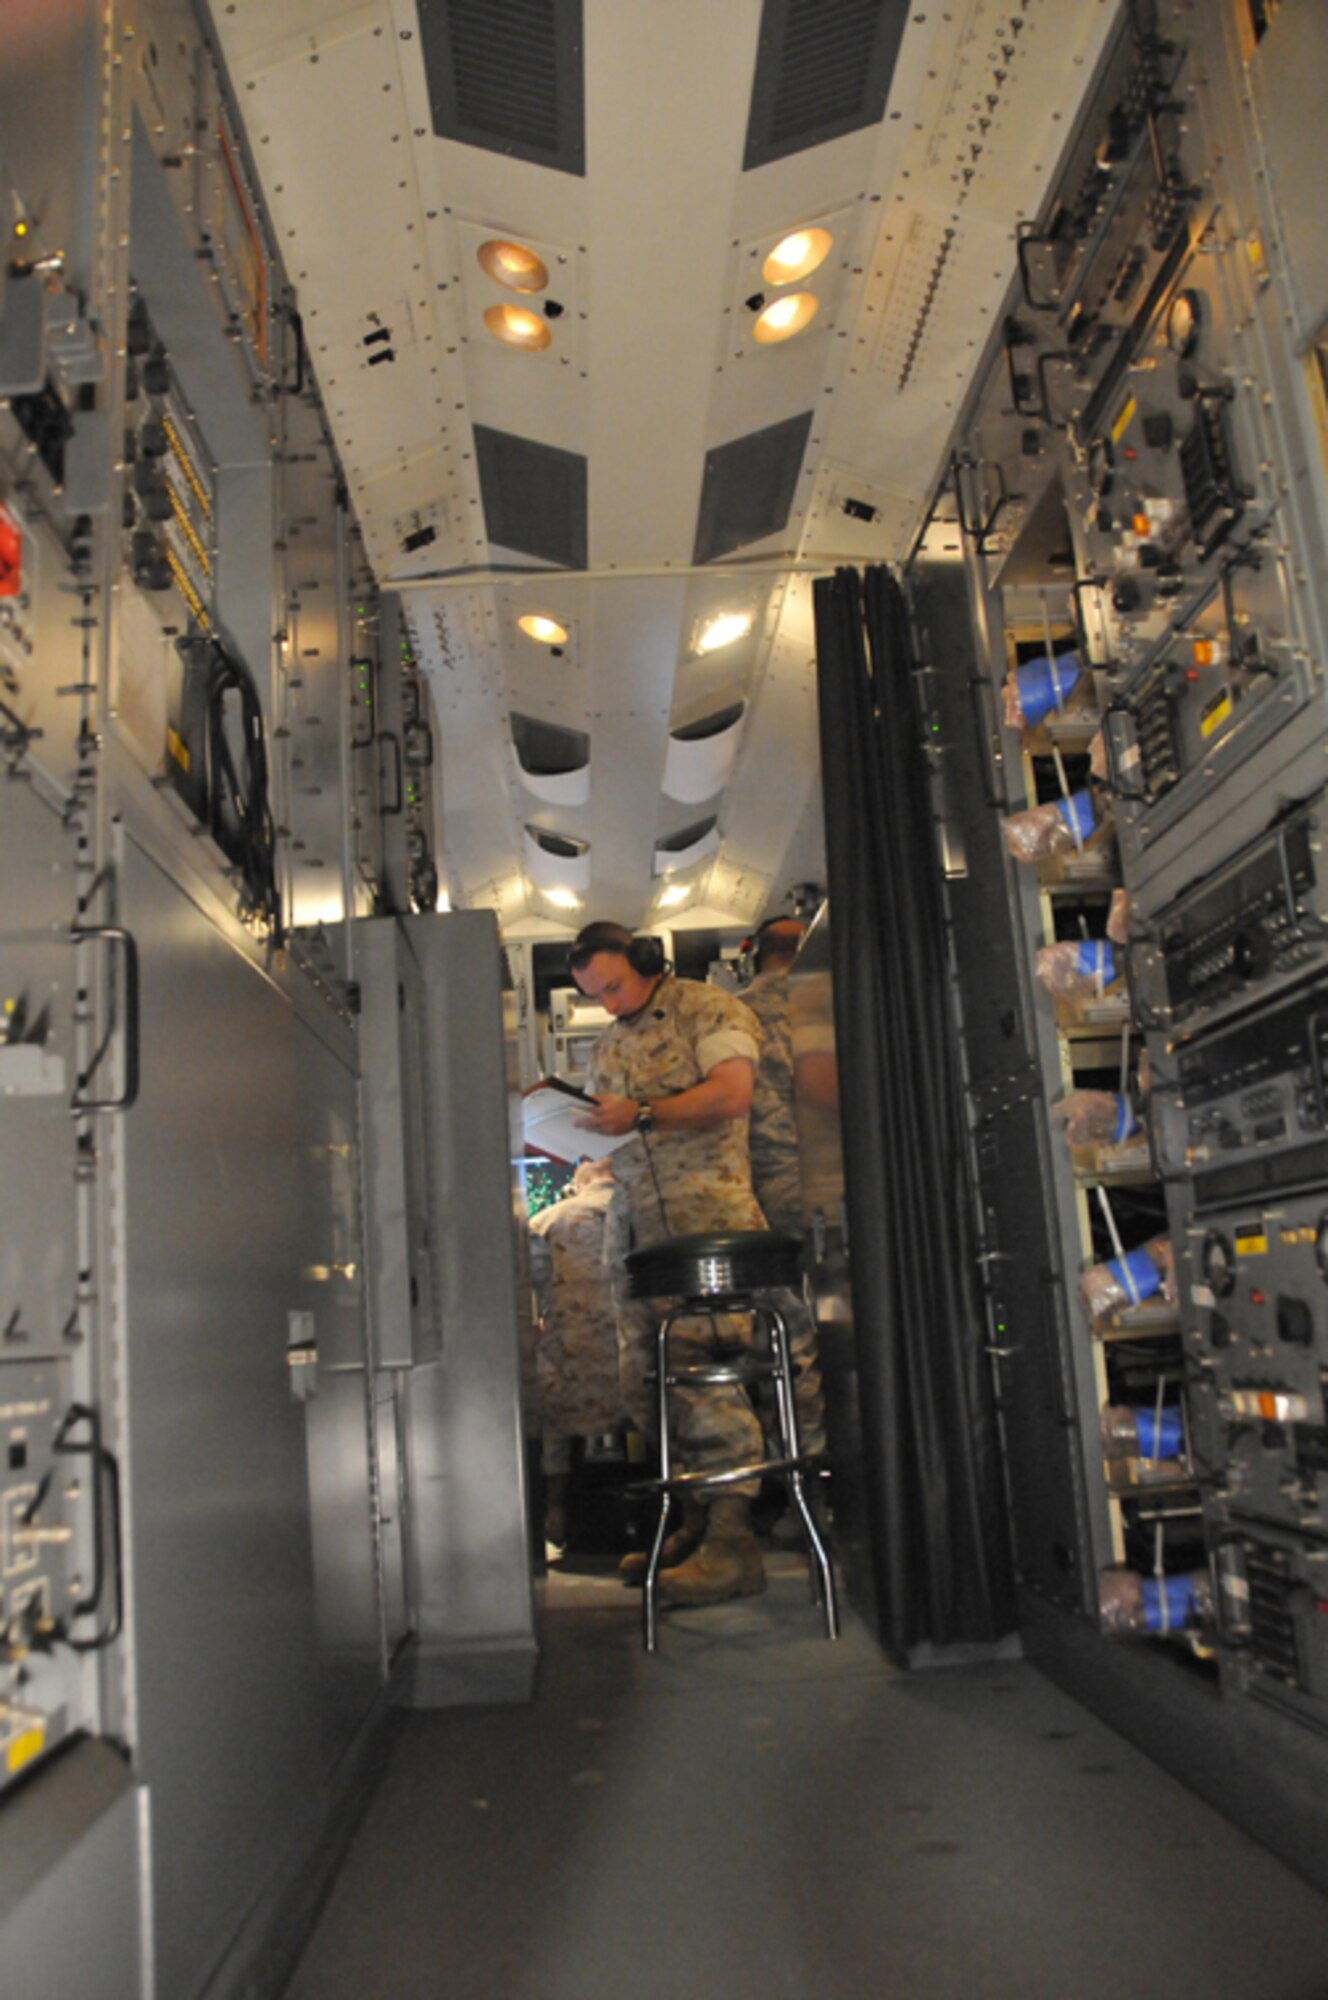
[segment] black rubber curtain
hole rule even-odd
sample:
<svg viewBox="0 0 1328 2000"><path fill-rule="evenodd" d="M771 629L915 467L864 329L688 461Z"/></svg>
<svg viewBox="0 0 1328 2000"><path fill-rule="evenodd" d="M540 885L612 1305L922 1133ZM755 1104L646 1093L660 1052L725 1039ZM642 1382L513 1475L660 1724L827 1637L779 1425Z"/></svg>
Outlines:
<svg viewBox="0 0 1328 2000"><path fill-rule="evenodd" d="M834 999L865 1483L883 1645L900 1662L916 1647L991 1642L1013 1626L1013 1589L996 1421L985 1338L955 1038L949 1008L942 886L906 609L901 589L886 569L841 570L814 587Z"/></svg>

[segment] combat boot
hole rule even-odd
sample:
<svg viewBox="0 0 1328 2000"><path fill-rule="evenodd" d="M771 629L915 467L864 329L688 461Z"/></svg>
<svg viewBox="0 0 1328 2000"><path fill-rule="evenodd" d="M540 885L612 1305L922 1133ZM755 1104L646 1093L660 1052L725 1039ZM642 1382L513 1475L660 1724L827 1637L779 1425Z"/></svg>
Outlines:
<svg viewBox="0 0 1328 2000"><path fill-rule="evenodd" d="M766 1582L760 1548L750 1524L750 1503L745 1499L730 1495L714 1499L708 1511L704 1536L694 1555L659 1576L659 1594L661 1603L698 1606L723 1602L736 1597L761 1594Z"/></svg>
<svg viewBox="0 0 1328 2000"><path fill-rule="evenodd" d="M700 1545L706 1526L706 1511L703 1505L688 1493L682 1496L680 1525L666 1537L661 1551L660 1568L661 1573L686 1561ZM622 1557L618 1571L624 1584L638 1588L644 1584L649 1558L649 1551L633 1551Z"/></svg>

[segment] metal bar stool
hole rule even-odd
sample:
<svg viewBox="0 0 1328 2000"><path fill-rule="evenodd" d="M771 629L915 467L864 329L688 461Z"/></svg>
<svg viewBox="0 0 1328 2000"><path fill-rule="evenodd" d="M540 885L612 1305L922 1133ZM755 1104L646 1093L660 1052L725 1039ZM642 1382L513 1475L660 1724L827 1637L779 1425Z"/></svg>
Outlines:
<svg viewBox="0 0 1328 2000"><path fill-rule="evenodd" d="M662 1317L657 1328L655 1380L658 1413L660 1476L637 1490L660 1492L661 1509L647 1565L643 1596L644 1642L647 1653L657 1650L657 1573L676 1491L711 1491L769 1475L783 1478L807 1541L812 1598L822 1606L827 1638L836 1639L839 1629L835 1584L830 1559L807 1502L804 1477L809 1462L801 1450L787 1327L782 1314L764 1294L800 1284L800 1239L780 1232L751 1231L681 1236L631 1252L625 1261L632 1298L678 1300ZM669 1391L676 1386L748 1385L768 1379L774 1387L776 1455L715 1473L674 1472ZM668 1338L675 1323L684 1318L708 1317L719 1311L749 1314L755 1335L765 1329L767 1349L696 1365L676 1365L669 1359Z"/></svg>

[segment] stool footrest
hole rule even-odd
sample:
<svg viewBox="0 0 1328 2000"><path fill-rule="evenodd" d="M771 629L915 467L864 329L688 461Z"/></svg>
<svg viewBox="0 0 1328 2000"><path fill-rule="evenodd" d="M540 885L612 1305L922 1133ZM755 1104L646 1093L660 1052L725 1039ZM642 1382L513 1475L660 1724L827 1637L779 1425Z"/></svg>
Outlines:
<svg viewBox="0 0 1328 2000"><path fill-rule="evenodd" d="M634 1482L625 1490L629 1496L655 1494L665 1491L703 1491L711 1488L718 1489L770 1475L812 1470L816 1462L810 1457L766 1459L712 1473L690 1472L675 1474L666 1480L657 1478L648 1481Z"/></svg>
<svg viewBox="0 0 1328 2000"><path fill-rule="evenodd" d="M670 1368L667 1378L669 1386L748 1384L775 1378L780 1372L777 1364L745 1359L728 1363L694 1364Z"/></svg>

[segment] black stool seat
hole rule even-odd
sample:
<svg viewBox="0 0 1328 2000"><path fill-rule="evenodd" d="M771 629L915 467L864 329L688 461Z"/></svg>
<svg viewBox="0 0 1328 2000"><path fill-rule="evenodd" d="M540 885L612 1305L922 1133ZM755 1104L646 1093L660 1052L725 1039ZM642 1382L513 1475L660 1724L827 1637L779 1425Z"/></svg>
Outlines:
<svg viewBox="0 0 1328 2000"><path fill-rule="evenodd" d="M630 1252L626 1260L631 1298L680 1297L689 1300L724 1301L743 1297L758 1291L800 1286L801 1238L776 1230L688 1234Z"/></svg>

